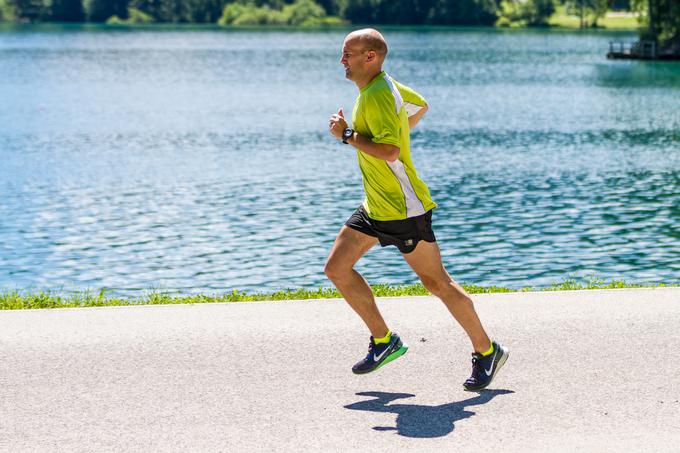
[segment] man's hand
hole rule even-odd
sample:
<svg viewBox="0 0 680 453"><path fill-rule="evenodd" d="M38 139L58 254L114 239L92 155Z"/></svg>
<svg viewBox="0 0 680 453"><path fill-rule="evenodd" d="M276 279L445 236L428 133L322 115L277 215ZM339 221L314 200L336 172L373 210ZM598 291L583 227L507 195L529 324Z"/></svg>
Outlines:
<svg viewBox="0 0 680 453"><path fill-rule="evenodd" d="M352 137L348 139L348 143L363 152L376 158L392 162L399 158L400 148L394 145L375 143L369 138L363 136L355 131ZM337 113L331 116L329 122L329 130L332 135L339 140L342 140L342 136L344 129L348 127L342 109L339 109Z"/></svg>
<svg viewBox="0 0 680 453"><path fill-rule="evenodd" d="M343 132L348 126L343 113L342 108L340 108L336 114L331 115L329 122L329 130L331 134L338 140L342 140L342 136Z"/></svg>

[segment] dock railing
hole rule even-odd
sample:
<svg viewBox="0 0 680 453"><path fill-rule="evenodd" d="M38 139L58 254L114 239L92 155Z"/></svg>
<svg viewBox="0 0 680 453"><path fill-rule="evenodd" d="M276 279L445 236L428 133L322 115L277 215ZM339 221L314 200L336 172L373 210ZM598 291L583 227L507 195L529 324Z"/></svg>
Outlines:
<svg viewBox="0 0 680 453"><path fill-rule="evenodd" d="M608 58L617 59L653 59L657 58L657 49L656 42L648 40L642 40L634 42L610 41L610 49L607 55Z"/></svg>

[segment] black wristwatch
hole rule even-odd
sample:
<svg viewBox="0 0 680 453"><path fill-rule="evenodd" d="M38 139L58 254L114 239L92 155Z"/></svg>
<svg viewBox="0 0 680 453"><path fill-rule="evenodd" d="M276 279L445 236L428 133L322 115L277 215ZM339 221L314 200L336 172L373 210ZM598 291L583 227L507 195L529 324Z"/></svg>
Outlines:
<svg viewBox="0 0 680 453"><path fill-rule="evenodd" d="M347 140L351 138L353 135L355 131L353 129L349 128L345 128L343 131L342 137L342 141L344 144L348 144L348 142Z"/></svg>

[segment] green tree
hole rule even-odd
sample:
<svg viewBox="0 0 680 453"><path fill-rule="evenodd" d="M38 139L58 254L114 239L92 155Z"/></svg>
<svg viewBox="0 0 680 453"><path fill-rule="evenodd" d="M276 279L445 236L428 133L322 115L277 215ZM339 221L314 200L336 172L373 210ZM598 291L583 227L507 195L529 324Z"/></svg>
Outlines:
<svg viewBox="0 0 680 453"><path fill-rule="evenodd" d="M33 22L43 17L46 11L46 6L42 0L11 0L7 3L13 8L16 19Z"/></svg>
<svg viewBox="0 0 680 453"><path fill-rule="evenodd" d="M240 0L226 5L222 15L218 22L221 25L283 25L306 26L314 26L328 23L325 11L322 7L313 0L296 0L292 3L284 5L282 9L274 9L267 3L263 3L260 7L254 0Z"/></svg>
<svg viewBox="0 0 680 453"><path fill-rule="evenodd" d="M580 28L597 27L597 21L604 16L609 9L612 0L567 0L565 3L568 13L578 16L580 21Z"/></svg>
<svg viewBox="0 0 680 453"><path fill-rule="evenodd" d="M128 10L128 15L127 19L122 19L116 15L110 17L106 22L108 24L118 25L141 24L146 24L153 23L154 21L153 17L135 8L130 7Z"/></svg>
<svg viewBox="0 0 680 453"><path fill-rule="evenodd" d="M221 13L220 5L225 5L226 1L221 2L202 0L130 0L130 6L153 17L155 21L162 22L181 23L194 22L196 18L215 17L220 15L215 13L213 8L217 7Z"/></svg>
<svg viewBox="0 0 680 453"><path fill-rule="evenodd" d="M0 22L5 22L5 21L9 22L15 20L14 7L9 4L6 0L0 0Z"/></svg>
<svg viewBox="0 0 680 453"><path fill-rule="evenodd" d="M50 7L50 13L49 18L54 21L61 22L83 22L85 18L85 15L83 7L82 0L52 0Z"/></svg>
<svg viewBox="0 0 680 453"><path fill-rule="evenodd" d="M254 1L237 1L226 5L222 15L218 22L221 25L287 25L288 19L282 11L273 9L266 5L258 7Z"/></svg>
<svg viewBox="0 0 680 453"><path fill-rule="evenodd" d="M162 2L164 6L163 10L164 14L163 21L167 22L182 23L191 21L191 8L194 2L179 0L167 0Z"/></svg>
<svg viewBox="0 0 680 453"><path fill-rule="evenodd" d="M381 23L376 21L375 8L375 4L380 1L364 0L349 0L343 17L354 23Z"/></svg>
<svg viewBox="0 0 680 453"><path fill-rule="evenodd" d="M316 4L317 3L322 7L323 7L327 15L338 16L342 16L347 6L347 0L316 0Z"/></svg>
<svg viewBox="0 0 680 453"><path fill-rule="evenodd" d="M149 15L156 21L162 21L163 17L163 8L164 10L163 0L130 0L130 4L129 6Z"/></svg>
<svg viewBox="0 0 680 453"><path fill-rule="evenodd" d="M592 7L592 18L591 27L598 27L598 20L604 17L609 9L611 4L611 0L591 0Z"/></svg>
<svg viewBox="0 0 680 453"><path fill-rule="evenodd" d="M313 0L297 0L292 4L284 6L282 11L287 20L288 24L297 26L298 25L317 25L326 14L324 9Z"/></svg>
<svg viewBox="0 0 680 453"><path fill-rule="evenodd" d="M88 0L86 3L86 9L88 20L94 22L104 22L113 16L117 17L124 20L128 18L128 8L129 0Z"/></svg>
<svg viewBox="0 0 680 453"><path fill-rule="evenodd" d="M437 2L432 0L403 0L395 2L385 1L381 2L380 9L376 12L380 15L384 15L390 18L393 23L402 24L413 24L418 25L423 24L434 23L433 21L439 12L437 11L438 7Z"/></svg>
<svg viewBox="0 0 680 453"><path fill-rule="evenodd" d="M644 21L645 27L641 37L648 40L653 40L659 43L661 48L661 52L676 55L680 55L680 2L677 0L635 0L633 4L633 9L637 11L648 12Z"/></svg>
<svg viewBox="0 0 680 453"><path fill-rule="evenodd" d="M550 17L555 13L555 6L552 0L502 0L497 25L502 26L546 26Z"/></svg>
<svg viewBox="0 0 680 453"><path fill-rule="evenodd" d="M493 25L497 19L497 14L498 6L495 0L436 0L432 2L432 10L430 14L430 18L427 23L442 25Z"/></svg>
<svg viewBox="0 0 680 453"><path fill-rule="evenodd" d="M407 24L462 25L493 25L497 19L496 13L498 6L495 0L348 0L345 12L345 18L355 23L396 24Z"/></svg>
<svg viewBox="0 0 680 453"><path fill-rule="evenodd" d="M631 0L611 0L610 7L612 10L623 11L630 11L632 6L631 4Z"/></svg>
<svg viewBox="0 0 680 453"><path fill-rule="evenodd" d="M227 4L227 0L194 0L193 6L191 12L191 16L192 22L201 23L216 23L221 15L225 5Z"/></svg>

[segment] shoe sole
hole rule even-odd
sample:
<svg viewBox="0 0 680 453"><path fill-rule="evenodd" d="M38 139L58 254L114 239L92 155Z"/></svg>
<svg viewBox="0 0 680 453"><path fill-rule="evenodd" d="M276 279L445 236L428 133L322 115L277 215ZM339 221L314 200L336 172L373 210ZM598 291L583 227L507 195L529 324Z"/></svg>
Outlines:
<svg viewBox="0 0 680 453"><path fill-rule="evenodd" d="M482 390L486 388L490 385L497 374L505 363L509 357L509 350L504 349L504 355L500 358L492 375L491 378L485 385L477 387L469 387L463 386L465 391L478 391Z"/></svg>
<svg viewBox="0 0 680 453"><path fill-rule="evenodd" d="M403 355L407 352L408 348L409 347L405 344L401 344L403 345L396 351L386 357L373 371L374 371L380 368L384 365L394 360Z"/></svg>
<svg viewBox="0 0 680 453"><path fill-rule="evenodd" d="M383 361L374 368L370 370L363 372L357 372L352 370L354 374L361 375L370 373L375 371L379 369L386 364L392 361L405 354L408 349L408 345L402 342L402 346L397 350L388 355Z"/></svg>

